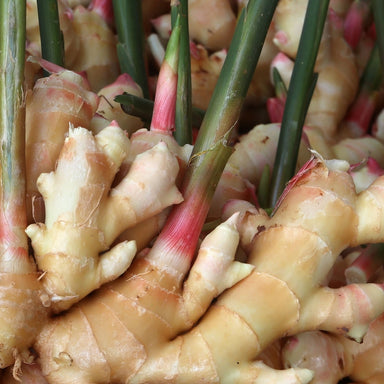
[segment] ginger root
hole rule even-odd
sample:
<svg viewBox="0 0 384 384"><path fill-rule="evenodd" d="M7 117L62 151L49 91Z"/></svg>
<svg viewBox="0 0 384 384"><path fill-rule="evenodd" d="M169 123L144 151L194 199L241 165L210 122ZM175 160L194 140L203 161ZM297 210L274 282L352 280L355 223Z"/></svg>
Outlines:
<svg viewBox="0 0 384 384"><path fill-rule="evenodd" d="M127 269L136 251L135 242L123 242L109 248L117 236L126 229L160 212L166 207L180 202L182 198L174 184L179 168L176 160L167 149L165 143L160 143L151 150L137 156L125 177L114 188L110 188L121 163L129 153L130 143L128 138L115 122L95 136L89 131L83 128L71 129L61 152L56 171L39 176L38 187L44 199L46 211L45 223L33 224L27 227L26 232L31 239L38 267L43 271L42 282L51 299L53 308L56 312L66 309L105 282L113 280Z"/></svg>
<svg viewBox="0 0 384 384"><path fill-rule="evenodd" d="M213 298L249 274L253 267L233 260L239 237L235 227L236 216L219 226L203 240L196 260L186 281L180 280L180 274L168 266L151 262L150 255L153 250L135 259L133 264L121 278L102 287L92 296L72 307L68 313L55 319L43 330L35 347L39 353L42 370L50 383L69 383L74 381L85 383L136 382L135 376L157 352L163 350L172 338L192 327L209 306ZM82 354L86 350L94 352ZM189 365L192 361L184 361Z"/></svg>
<svg viewBox="0 0 384 384"><path fill-rule="evenodd" d="M137 259L122 278L100 288L96 294L73 307L66 315L57 318L43 329L35 346L43 372L50 383L92 382L107 383L158 383L162 382L187 383L204 382L237 383L250 382L309 383L314 374L307 369L274 370L257 360L259 354L273 342L285 336L319 329L361 340L372 320L384 312L384 291L380 284L354 284L334 289L321 285L343 249L372 239L366 236L370 223L364 218L365 212L362 208L374 185L357 196L346 162L325 162L314 158L309 161L288 186L272 218L258 210L245 210L237 220L237 214L213 232L222 234L206 238L203 249L210 254L200 263L201 251L184 286L182 298L178 295L182 281L176 272L167 266L151 265L149 254ZM246 230L253 234L247 244L250 264L237 264L231 267L238 240L236 221L242 238ZM384 241L383 229L377 231L375 241ZM216 259L225 255L226 269ZM227 288L209 307L209 300ZM384 177L379 177L375 183L384 183ZM193 281L192 289L185 289ZM241 272L231 273L227 268ZM384 204L376 200L377 207ZM226 211L230 215L230 203ZM382 217L378 210L377 217Z"/></svg>

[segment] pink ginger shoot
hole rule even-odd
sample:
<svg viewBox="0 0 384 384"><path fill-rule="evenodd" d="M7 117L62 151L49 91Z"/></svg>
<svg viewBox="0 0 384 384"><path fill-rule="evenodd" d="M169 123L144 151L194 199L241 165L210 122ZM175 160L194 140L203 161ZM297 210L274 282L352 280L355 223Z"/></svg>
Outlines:
<svg viewBox="0 0 384 384"><path fill-rule="evenodd" d="M370 128L372 119L376 109L378 98L378 92L374 92L370 93L363 89L358 95L354 102L348 111L346 116L344 120L344 124L350 136L356 137L361 136L368 132L369 128Z"/></svg>
<svg viewBox="0 0 384 384"><path fill-rule="evenodd" d="M88 10L95 12L101 16L105 22L109 25L113 25L114 21L113 9L112 0L92 0L88 6Z"/></svg>
<svg viewBox="0 0 384 384"><path fill-rule="evenodd" d="M195 257L196 249L201 231L209 210L216 185L214 181L218 174L221 175L228 157L228 149L220 143L211 150L206 153L204 158L199 162L199 154L191 157L189 167L187 168L183 183L180 190L184 198L182 203L174 207L152 249L147 258L156 263L160 262L164 265L169 266L175 270L182 279L189 270Z"/></svg>
<svg viewBox="0 0 384 384"><path fill-rule="evenodd" d="M345 17L343 29L344 29L344 36L346 40L353 49L356 49L357 46L362 37L363 34L370 16L370 7L368 2L363 0L354 0L351 5Z"/></svg>
<svg viewBox="0 0 384 384"><path fill-rule="evenodd" d="M164 59L160 69L157 83L152 120L151 123L150 130L156 132L160 132L171 135L175 128L175 113L177 89L177 73L179 48L180 28L177 23L176 23L167 46Z"/></svg>
<svg viewBox="0 0 384 384"><path fill-rule="evenodd" d="M268 98L266 104L269 117L272 123L278 123L282 121L286 100L287 93L287 89L278 69L279 64L284 66L284 63L288 64L287 59L290 61L285 55L280 53L274 59L271 66L272 70L272 74L273 82L275 90L275 97Z"/></svg>
<svg viewBox="0 0 384 384"><path fill-rule="evenodd" d="M285 102L285 98L274 97L272 98L267 99L266 105L269 118L271 123L278 123L282 121L283 111L284 113Z"/></svg>
<svg viewBox="0 0 384 384"><path fill-rule="evenodd" d="M62 67L61 66L54 63L41 58L31 56L26 60L29 62L36 63L40 65L42 69L43 69L50 74L57 74L67 70L66 68ZM82 82L84 87L88 89L90 89L90 84L88 80L87 75L85 71L81 71L77 72L73 71L73 72L82 77Z"/></svg>
<svg viewBox="0 0 384 384"><path fill-rule="evenodd" d="M378 48L374 47L366 64L360 80L359 91L354 101L350 106L344 119L344 124L348 135L361 136L369 131L374 114L378 105L378 102L382 77L380 71Z"/></svg>

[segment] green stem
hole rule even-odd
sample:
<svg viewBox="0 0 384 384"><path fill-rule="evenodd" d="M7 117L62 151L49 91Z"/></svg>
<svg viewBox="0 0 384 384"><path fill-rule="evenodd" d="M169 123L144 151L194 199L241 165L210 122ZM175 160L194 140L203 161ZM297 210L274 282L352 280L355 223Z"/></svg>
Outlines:
<svg viewBox="0 0 384 384"><path fill-rule="evenodd" d="M40 34L42 55L44 59L63 67L64 65L64 40L62 32L60 28L59 16L57 0L37 0L38 13Z"/></svg>
<svg viewBox="0 0 384 384"><path fill-rule="evenodd" d="M359 91L364 91L368 93L374 91L378 90L380 86L382 81L383 71L381 68L380 49L378 43L375 43L372 49L369 59L361 77L359 85Z"/></svg>
<svg viewBox="0 0 384 384"><path fill-rule="evenodd" d="M177 95L177 91L178 75L177 76L179 57L180 35L181 30L180 25L180 18L177 18L177 20L167 44L165 55L157 78L157 85L156 89L153 114L150 129L152 131L162 132L166 134L172 135L175 128L175 111Z"/></svg>
<svg viewBox="0 0 384 384"><path fill-rule="evenodd" d="M1 0L0 5L0 65L2 69L0 73L0 138L1 142L0 155L0 226L1 230L0 241L0 260L11 256L20 259L13 264L8 261L6 265L11 268L17 267L20 271L25 266L29 267L27 237L24 231L26 226L25 189L25 111L25 104L23 86L24 81L26 6L25 0Z"/></svg>
<svg viewBox="0 0 384 384"><path fill-rule="evenodd" d="M194 256L199 236L212 200L215 189L227 161L232 151L227 145L233 127L239 118L240 112L247 92L278 0L250 0L246 9L242 11L228 54L200 130L181 188L185 200L175 207L155 243L154 248L167 249L167 257L170 265L179 270L181 274L185 274L189 269ZM153 257L158 257L156 253L152 253Z"/></svg>
<svg viewBox="0 0 384 384"><path fill-rule="evenodd" d="M119 41L117 47L118 56L121 70L124 73L128 73L142 89L145 98L149 98L149 90L146 67L146 63L144 51L145 44L143 23L141 15L142 15L141 0L113 0L113 8L117 33Z"/></svg>
<svg viewBox="0 0 384 384"><path fill-rule="evenodd" d="M285 99L287 95L287 89L283 80L277 68L275 66L272 71L272 75L273 81L276 97L277 97L281 99Z"/></svg>
<svg viewBox="0 0 384 384"><path fill-rule="evenodd" d="M145 99L132 94L124 93L119 95L114 98L115 101L121 104L121 107L125 113L134 116L141 118L148 126L151 122L154 104L152 100ZM192 126L196 127L200 127L201 124L204 117L205 111L196 107L192 107L192 111L191 118Z"/></svg>
<svg viewBox="0 0 384 384"><path fill-rule="evenodd" d="M197 153L206 151L225 136L236 125L251 80L258 61L265 38L278 0L261 0L257 1L250 1L239 17L237 27L230 47L216 86L212 96L198 135L194 148L194 157Z"/></svg>
<svg viewBox="0 0 384 384"><path fill-rule="evenodd" d="M375 24L377 40L378 45L381 64L381 72L384 73L384 4L383 0L371 0L372 2L371 4L373 12Z"/></svg>
<svg viewBox="0 0 384 384"><path fill-rule="evenodd" d="M191 61L190 54L190 44L188 18L188 0L180 0L176 7L180 20L180 43L179 52L178 73L177 94L175 116L175 138L180 145L188 144L192 144L192 120L191 122L192 108Z"/></svg>
<svg viewBox="0 0 384 384"><path fill-rule="evenodd" d="M309 0L306 13L298 50L287 96L283 117L277 151L271 181L271 187L270 206L273 207L276 203L290 178L294 175L296 168L299 147L302 134L302 130L306 114L316 78L313 72L324 26L328 10L329 0Z"/></svg>

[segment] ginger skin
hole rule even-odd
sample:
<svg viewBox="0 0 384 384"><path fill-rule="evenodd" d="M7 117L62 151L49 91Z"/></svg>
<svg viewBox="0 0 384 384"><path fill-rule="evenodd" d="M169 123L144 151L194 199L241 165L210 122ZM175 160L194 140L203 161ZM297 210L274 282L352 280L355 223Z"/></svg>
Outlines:
<svg viewBox="0 0 384 384"><path fill-rule="evenodd" d="M345 170L330 170L322 160L312 158L289 186L271 219L260 210L242 214L239 222L241 235L251 220L258 224L247 230L255 233L249 246L250 252L251 273L233 286L235 279L229 279L224 287L213 289L211 299L226 287L231 287L221 294L205 313L209 303L197 305L210 285L199 277L189 292L199 296L192 308L199 308L198 312L181 310L179 295L174 296L180 287L180 275L169 279L173 269L165 268L160 272L155 266L148 265L147 257L139 258L122 278L102 288L91 298L80 303L65 316L57 318L42 331L36 345L44 375L50 383L93 382L161 383L170 381L176 383L193 383L203 380L208 383L279 382L309 383L313 376L309 370L274 370L255 360L260 353L276 339L308 330L321 329L360 340L367 330L369 323L384 311L384 291L379 284L358 284L332 289L321 285L340 252L347 247L367 241L364 214L360 206L365 194L356 195L353 182ZM226 232L225 253L234 254L237 241ZM376 234L376 241L383 241L383 231ZM289 252L294 243L295 252ZM236 233L232 223L232 236ZM191 328L202 315L200 322ZM278 311L282 316L274 316ZM197 289L202 282L203 288Z"/></svg>
<svg viewBox="0 0 384 384"><path fill-rule="evenodd" d="M249 274L253 267L233 261L239 237L235 227L235 218L231 218L217 228L203 240L196 261L184 283L179 272L166 265L151 262L150 258L152 250L147 254L137 257L126 273L119 279L102 287L92 296L79 303L65 315L54 320L43 330L36 345L42 369L49 383L67 383L75 381L85 383L134 382L135 375L152 355L164 347L174 336L189 329L207 309L213 299L225 289ZM84 349L90 348L95 351L84 360L81 356ZM123 352L127 359L123 359L117 351Z"/></svg>
<svg viewBox="0 0 384 384"><path fill-rule="evenodd" d="M38 178L41 173L53 171L70 125L88 127L99 103L97 95L90 91L88 84L82 76L71 71L57 68L58 72L47 77L41 78L35 83L33 90L28 90L26 97L26 144L25 148L26 164L26 194L28 223L44 220L44 209L36 184Z"/></svg>
<svg viewBox="0 0 384 384"><path fill-rule="evenodd" d="M332 335L318 331L305 332L288 339L284 346L282 351L283 363L287 366L306 368L313 370L316 373L312 384L337 384L339 380L345 377L349 377L351 381L372 384L378 384L382 382L384 377L383 356L383 345L384 317L381 316L372 322L364 338L363 343L357 343L351 340L336 335Z"/></svg>
<svg viewBox="0 0 384 384"><path fill-rule="evenodd" d="M137 250L134 242L124 242L109 248L118 235L126 229L161 212L167 206L180 202L182 198L174 184L179 168L176 160L162 143L137 157L126 175L114 188L110 188L120 165L127 155L130 147L129 139L116 123L113 123L94 137L88 129L80 128L71 130L62 150L56 170L50 173L41 175L38 180L38 187L44 199L46 210L45 223L32 224L25 229L31 240L39 270L44 272L42 279L44 286L50 297L54 311L58 312L68 308L73 304L104 283L113 280L127 269Z"/></svg>

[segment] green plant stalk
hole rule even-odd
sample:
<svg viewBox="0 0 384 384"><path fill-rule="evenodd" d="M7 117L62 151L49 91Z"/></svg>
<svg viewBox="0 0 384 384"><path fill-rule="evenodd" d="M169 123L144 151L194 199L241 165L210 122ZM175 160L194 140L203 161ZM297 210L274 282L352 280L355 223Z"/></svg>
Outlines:
<svg viewBox="0 0 384 384"><path fill-rule="evenodd" d="M260 207L264 208L268 207L269 199L270 191L269 193L270 181L270 168L268 164L266 164L263 169L261 175L259 183L257 190L257 194L258 202Z"/></svg>
<svg viewBox="0 0 384 384"><path fill-rule="evenodd" d="M143 24L141 14L142 16L141 0L113 0L113 8L118 39L117 49L121 72L129 74L142 89L145 98L149 98L149 89L146 68L146 63L144 51L145 44Z"/></svg>
<svg viewBox="0 0 384 384"><path fill-rule="evenodd" d="M145 124L150 124L152 118L154 103L152 100L146 99L132 94L124 93L117 96L113 100L121 104L121 107L125 113L138 117L142 119ZM204 117L205 111L199 108L192 106L191 117L192 126L199 127Z"/></svg>
<svg viewBox="0 0 384 384"><path fill-rule="evenodd" d="M0 18L1 22L0 41L0 58L1 62L0 83L0 138L1 142L0 153L0 226L1 230L0 243L0 258L1 272L9 272L3 269L5 265L13 269L15 265L22 271L30 267L28 252L27 237L24 231L26 227L25 186L25 104L23 88L25 57L25 45L26 5L25 0L1 0L0 5ZM1 264L2 258L18 258L18 262Z"/></svg>
<svg viewBox="0 0 384 384"><path fill-rule="evenodd" d="M373 12L376 31L377 41L379 52L380 59L381 63L381 72L384 73L384 2L381 0L371 0L371 5Z"/></svg>
<svg viewBox="0 0 384 384"><path fill-rule="evenodd" d="M180 0L177 5L171 8L176 9L180 19L180 26L181 30L180 35L179 60L178 65L178 75L177 94L175 116L175 138L180 145L188 144L192 144L192 122L191 118L192 112L192 98L191 69L190 46L188 15L188 0Z"/></svg>
<svg viewBox="0 0 384 384"><path fill-rule="evenodd" d="M275 91L276 97L281 99L285 99L287 95L287 91L288 91L280 74L277 68L275 66L272 71L273 84L274 84Z"/></svg>
<svg viewBox="0 0 384 384"><path fill-rule="evenodd" d="M57 0L37 0L37 4L39 24L42 55L42 57L46 60L63 67L64 65L64 40L62 32L60 28L59 16Z"/></svg>
<svg viewBox="0 0 384 384"><path fill-rule="evenodd" d="M378 90L382 82L383 72L381 64L380 51L379 44L376 42L372 49L369 59L361 77L359 86L359 90L368 93Z"/></svg>
<svg viewBox="0 0 384 384"><path fill-rule="evenodd" d="M263 0L259 1L250 1L239 17L237 27L225 61L204 118L194 147L193 156L202 153L212 147L217 141L222 140L225 135L236 125L251 80L258 61L268 28L278 1L279 0L272 0L268 1Z"/></svg>
<svg viewBox="0 0 384 384"><path fill-rule="evenodd" d="M233 127L238 119L251 80L278 0L250 0L247 7L240 18L224 65L200 130L181 188L184 198L182 203L174 207L171 214L156 241L154 247L167 250L170 265L178 264L179 271L183 274L187 273L194 257L199 236L212 200L213 195L226 163L233 149L227 146Z"/></svg>
<svg viewBox="0 0 384 384"><path fill-rule="evenodd" d="M296 169L297 160L303 125L316 78L313 73L322 34L328 10L329 0L309 0L306 13L298 50L287 96L278 144L272 175L270 193L270 207L274 207L287 183L294 174Z"/></svg>

